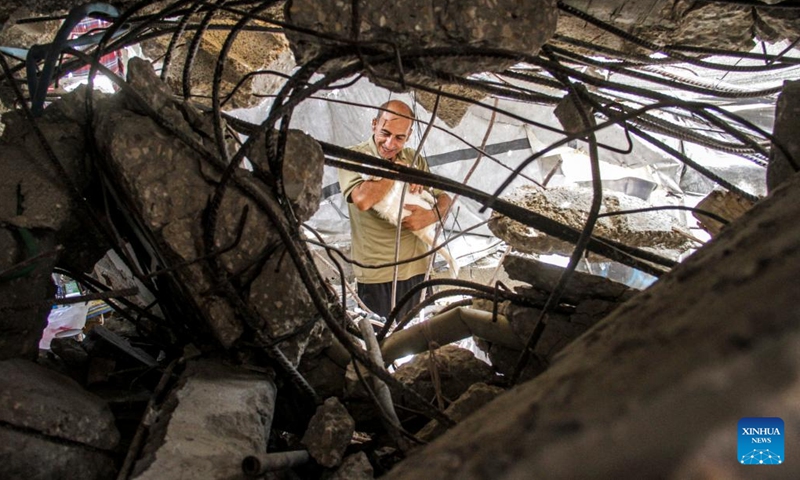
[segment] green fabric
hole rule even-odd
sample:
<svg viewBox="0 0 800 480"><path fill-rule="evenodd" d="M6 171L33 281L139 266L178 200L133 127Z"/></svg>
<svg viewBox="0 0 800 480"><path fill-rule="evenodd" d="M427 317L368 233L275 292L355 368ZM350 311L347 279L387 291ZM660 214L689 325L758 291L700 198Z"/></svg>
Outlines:
<svg viewBox="0 0 800 480"><path fill-rule="evenodd" d="M350 195L356 186L365 181L359 173L339 169L339 180L341 191L347 201L350 219L352 244L351 257L364 265L376 265L394 262L395 254L396 227L378 216L374 210L360 211L352 202ZM410 231L402 228L400 239L400 260L421 255L428 251L428 246ZM359 267L354 265L354 271L358 282L368 284L390 282L393 276L393 266L377 269ZM405 280L415 275L424 274L428 264L428 257L413 262L400 265L398 269L398 280ZM371 136L369 140L349 148L360 153L380 157L373 139ZM398 155L396 161L410 166L416 153L412 148L404 148ZM419 155L415 167L429 172L427 162ZM435 197L442 192L434 189L433 192Z"/></svg>

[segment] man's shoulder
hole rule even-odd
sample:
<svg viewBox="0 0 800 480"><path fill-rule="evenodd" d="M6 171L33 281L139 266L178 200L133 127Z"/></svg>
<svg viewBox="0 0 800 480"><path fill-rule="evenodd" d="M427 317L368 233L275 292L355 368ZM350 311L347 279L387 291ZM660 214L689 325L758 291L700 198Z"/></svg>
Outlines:
<svg viewBox="0 0 800 480"><path fill-rule="evenodd" d="M367 140L366 141L353 145L347 147L347 149L355 151L362 153L370 153L370 142L371 141Z"/></svg>
<svg viewBox="0 0 800 480"><path fill-rule="evenodd" d="M401 160L405 163L409 165L413 165L418 168L428 164L424 156L418 154L416 150L410 147L406 147L400 152Z"/></svg>

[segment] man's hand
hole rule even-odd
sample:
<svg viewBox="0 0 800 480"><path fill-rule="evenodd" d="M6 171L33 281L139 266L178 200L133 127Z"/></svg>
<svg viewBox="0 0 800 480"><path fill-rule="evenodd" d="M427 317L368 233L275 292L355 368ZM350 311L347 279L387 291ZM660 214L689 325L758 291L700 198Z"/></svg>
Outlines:
<svg viewBox="0 0 800 480"><path fill-rule="evenodd" d="M423 189L424 191L424 187L423 185L415 184L408 184L408 191L413 194L417 194L422 193Z"/></svg>
<svg viewBox="0 0 800 480"><path fill-rule="evenodd" d="M438 218L435 211L417 205L409 204L404 204L403 208L411 213L409 215L402 219L401 224L403 227L412 231L416 231L421 229L436 222Z"/></svg>
<svg viewBox="0 0 800 480"><path fill-rule="evenodd" d="M406 204L402 207L411 213L400 222L403 227L413 231L417 231L438 221L441 216L446 216L450 208L452 202L449 196L444 193L440 193L436 198L436 203L432 210L415 205Z"/></svg>

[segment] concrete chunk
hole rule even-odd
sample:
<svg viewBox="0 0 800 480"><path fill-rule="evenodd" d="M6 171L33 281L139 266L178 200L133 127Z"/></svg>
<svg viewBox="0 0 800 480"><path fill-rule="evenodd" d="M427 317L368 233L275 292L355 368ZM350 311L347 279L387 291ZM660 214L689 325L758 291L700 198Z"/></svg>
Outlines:
<svg viewBox="0 0 800 480"><path fill-rule="evenodd" d="M271 426L276 390L273 380L267 376L204 360L189 363L181 378L180 385L170 395L152 428L142 456L136 464L132 477L142 480L176 478L211 479L228 479L241 477L241 461L246 456L265 452L268 432Z"/></svg>
<svg viewBox="0 0 800 480"><path fill-rule="evenodd" d="M312 457L321 465L331 468L341 464L345 450L351 442L356 423L336 397L330 397L319 407L309 423L308 427L301 441L307 448Z"/></svg>

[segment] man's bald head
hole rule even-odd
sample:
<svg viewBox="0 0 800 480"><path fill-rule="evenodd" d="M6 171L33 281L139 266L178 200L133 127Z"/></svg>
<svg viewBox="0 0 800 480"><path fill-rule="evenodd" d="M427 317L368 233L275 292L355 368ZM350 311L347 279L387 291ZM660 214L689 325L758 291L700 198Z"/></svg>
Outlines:
<svg viewBox="0 0 800 480"><path fill-rule="evenodd" d="M413 110L405 102L398 100L391 100L386 102L380 106L375 118L378 122L384 114L391 113L398 116L410 118L415 121L415 116Z"/></svg>

